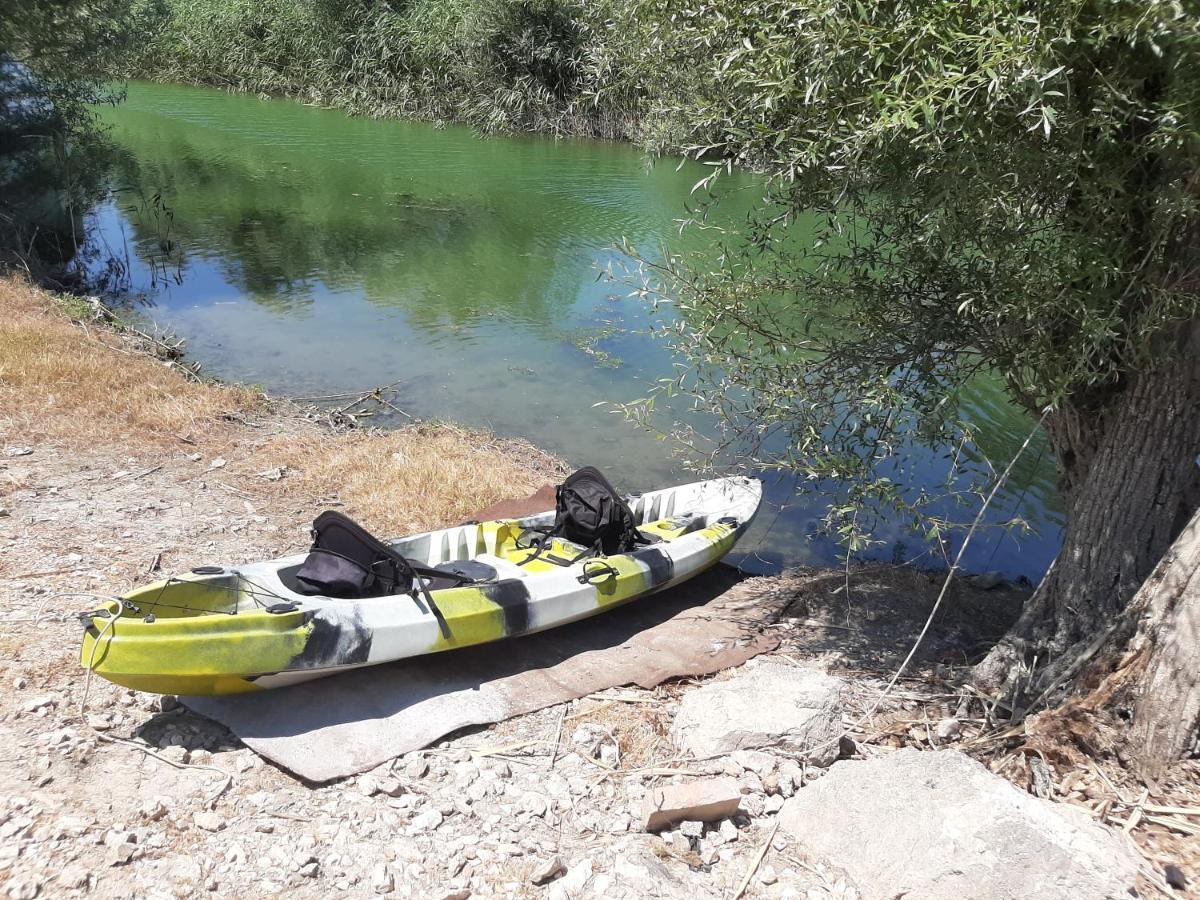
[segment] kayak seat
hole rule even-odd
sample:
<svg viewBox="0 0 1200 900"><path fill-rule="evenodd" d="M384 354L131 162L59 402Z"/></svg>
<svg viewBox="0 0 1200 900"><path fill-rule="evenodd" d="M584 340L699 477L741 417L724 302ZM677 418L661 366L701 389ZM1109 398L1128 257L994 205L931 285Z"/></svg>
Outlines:
<svg viewBox="0 0 1200 900"><path fill-rule="evenodd" d="M445 572L447 577L441 578L434 576L425 579L428 589L434 591L462 586L464 577L474 583L488 583L497 580L498 572L495 566L477 558L475 559L453 560L433 566L431 572Z"/></svg>

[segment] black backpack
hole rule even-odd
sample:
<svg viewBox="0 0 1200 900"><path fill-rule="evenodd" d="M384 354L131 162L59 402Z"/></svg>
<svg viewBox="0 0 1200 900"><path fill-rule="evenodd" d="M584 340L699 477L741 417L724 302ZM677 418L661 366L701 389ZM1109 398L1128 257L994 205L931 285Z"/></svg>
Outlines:
<svg viewBox="0 0 1200 900"><path fill-rule="evenodd" d="M639 544L650 543L638 530L637 521L631 509L604 476L595 467L585 466L572 474L556 489L556 513L553 534L604 555L611 555L629 552Z"/></svg>

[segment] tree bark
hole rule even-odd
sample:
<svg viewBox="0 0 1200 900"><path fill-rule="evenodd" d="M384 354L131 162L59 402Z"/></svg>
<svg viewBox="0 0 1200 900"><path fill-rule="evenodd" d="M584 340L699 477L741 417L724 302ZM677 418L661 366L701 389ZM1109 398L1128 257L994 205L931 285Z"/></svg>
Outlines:
<svg viewBox="0 0 1200 900"><path fill-rule="evenodd" d="M1131 724L1125 742L1127 754L1143 773L1157 778L1169 764L1196 750L1200 735L1200 511L1196 514L1130 605L1140 615L1138 629L1125 659L1104 686L1131 706Z"/></svg>
<svg viewBox="0 0 1200 900"><path fill-rule="evenodd" d="M1109 402L1091 407L1073 405L1054 415L1047 426L1063 471L1068 521L1061 551L1012 629L974 670L978 683L1009 696L1019 709L1057 695L1062 690L1080 686L1098 670L1110 671L1136 631L1135 617L1125 614L1131 601L1200 504L1200 320L1183 326L1157 366L1149 366L1111 393Z"/></svg>

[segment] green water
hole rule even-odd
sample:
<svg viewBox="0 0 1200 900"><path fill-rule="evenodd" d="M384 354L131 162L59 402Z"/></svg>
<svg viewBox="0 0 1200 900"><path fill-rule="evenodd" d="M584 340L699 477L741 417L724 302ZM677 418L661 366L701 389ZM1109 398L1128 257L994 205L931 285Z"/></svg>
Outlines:
<svg viewBox="0 0 1200 900"><path fill-rule="evenodd" d="M104 112L123 157L113 175L114 199L93 211L98 259L110 255L126 261L122 282L148 296L147 314L187 339L191 356L209 373L295 397L328 394L399 382L399 402L411 414L487 426L609 471L621 488L647 488L682 475L668 447L594 404L642 397L652 380L672 373L677 360L645 334L648 311L622 287L598 276L623 256L614 249L623 239L653 257L666 244L704 251L714 238L705 231L677 232L692 185L708 171L700 165L661 161L651 167L641 153L622 145L531 138L480 140L464 129L359 119L282 100L262 100L201 88L133 84L124 105ZM996 516L1020 512L1040 533L1017 540L990 534L972 550L971 565L1037 577L1056 551L1059 528L1051 470L1034 456L1027 460ZM780 516L766 509L745 547L753 567L834 560L830 543L806 538L821 516L823 501L781 482L770 487L771 498L789 504ZM998 456L1020 444L1031 423L990 384L982 381L970 400L971 415L985 427L985 449ZM758 182L749 175L731 177L721 215L737 220L758 195ZM918 460L915 479L939 480L941 461L932 455Z"/></svg>

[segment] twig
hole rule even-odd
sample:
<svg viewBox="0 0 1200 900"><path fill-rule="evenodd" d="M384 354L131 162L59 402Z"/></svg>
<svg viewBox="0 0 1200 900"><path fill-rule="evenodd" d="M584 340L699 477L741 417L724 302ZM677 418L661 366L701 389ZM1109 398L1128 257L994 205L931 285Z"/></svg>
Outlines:
<svg viewBox="0 0 1200 900"><path fill-rule="evenodd" d="M1144 812L1144 805L1149 795L1149 789L1144 787L1141 797L1132 811L1124 826L1123 830L1128 834L1137 826Z"/></svg>
<svg viewBox="0 0 1200 900"><path fill-rule="evenodd" d="M550 768L554 768L559 750L562 728L566 714L566 707L565 704L559 716L553 745L548 766Z"/></svg>
<svg viewBox="0 0 1200 900"><path fill-rule="evenodd" d="M761 864L772 842L779 827L779 821L777 817L770 834L756 854L750 866L744 875L737 890L732 896L731 900L739 900L745 891L749 883Z"/></svg>
<svg viewBox="0 0 1200 900"><path fill-rule="evenodd" d="M272 817L307 823L312 821L312 817L295 814L282 811L277 811L269 810L266 814Z"/></svg>

